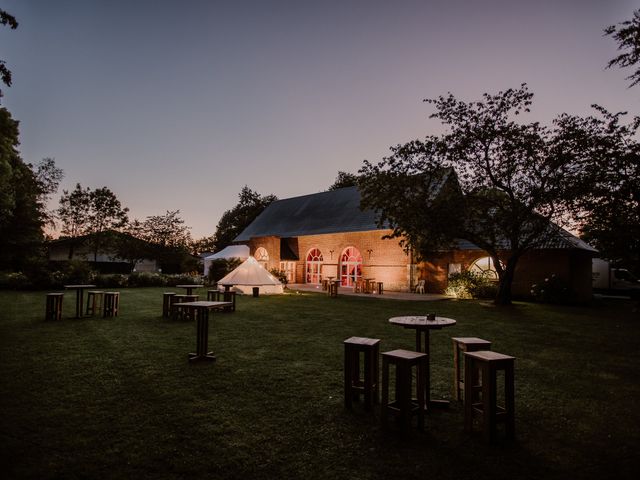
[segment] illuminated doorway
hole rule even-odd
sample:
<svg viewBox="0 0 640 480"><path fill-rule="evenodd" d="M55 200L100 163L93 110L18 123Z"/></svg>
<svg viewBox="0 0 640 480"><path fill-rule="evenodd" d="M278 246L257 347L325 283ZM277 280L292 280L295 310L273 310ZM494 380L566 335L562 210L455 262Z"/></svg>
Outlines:
<svg viewBox="0 0 640 480"><path fill-rule="evenodd" d="M341 256L340 267L340 275L341 285L350 287L354 286L358 279L362 278L362 257L359 251L354 247L348 247L343 252Z"/></svg>
<svg viewBox="0 0 640 480"><path fill-rule="evenodd" d="M323 257L321 252L318 248L313 248L308 254L306 260L306 283L315 284L321 284L321 269L323 261Z"/></svg>

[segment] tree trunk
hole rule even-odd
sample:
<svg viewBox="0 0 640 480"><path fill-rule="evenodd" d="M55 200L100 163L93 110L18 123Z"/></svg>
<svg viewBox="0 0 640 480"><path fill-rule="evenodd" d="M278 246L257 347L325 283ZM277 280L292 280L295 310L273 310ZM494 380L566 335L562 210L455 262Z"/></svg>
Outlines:
<svg viewBox="0 0 640 480"><path fill-rule="evenodd" d="M507 264L499 280L499 289L494 303L497 305L511 305L512 301L512 287L517 259L511 258L508 259Z"/></svg>

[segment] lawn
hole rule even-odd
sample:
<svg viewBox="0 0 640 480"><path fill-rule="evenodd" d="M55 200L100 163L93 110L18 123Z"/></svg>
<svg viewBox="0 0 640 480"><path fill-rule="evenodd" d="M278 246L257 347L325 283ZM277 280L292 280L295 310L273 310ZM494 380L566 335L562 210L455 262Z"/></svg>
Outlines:
<svg viewBox="0 0 640 480"><path fill-rule="evenodd" d="M120 317L72 319L73 293L66 293L63 321L44 322L44 292L0 292L0 450L3 478L159 478L264 479L521 478L630 478L640 465L640 320L628 301L602 300L589 307L566 307L519 303L508 309L474 301L407 302L342 296L334 300L318 294L295 294L261 298L239 297L236 313L213 315L209 345L218 357L217 363L190 365L186 355L195 349L195 325L161 318L162 289L121 289ZM404 437L380 429L377 414L344 411L342 387L343 339L354 335L382 338L382 351L414 347L414 332L387 324L390 316L431 312L457 319L458 325L431 334L434 397L451 398L452 356L450 336L477 336L493 341L494 350L516 356L516 442L490 446L463 432L463 411L458 403L427 415L425 433L412 432Z"/></svg>

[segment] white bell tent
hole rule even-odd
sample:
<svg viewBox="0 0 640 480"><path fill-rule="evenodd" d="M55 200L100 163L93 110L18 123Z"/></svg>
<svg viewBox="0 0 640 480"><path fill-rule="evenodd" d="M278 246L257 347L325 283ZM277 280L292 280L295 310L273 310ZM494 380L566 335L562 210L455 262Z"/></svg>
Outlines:
<svg viewBox="0 0 640 480"><path fill-rule="evenodd" d="M218 285L231 285L233 291L245 294L251 294L254 287L259 287L259 294L283 294L283 286L281 282L264 268L254 257L250 256L240 265L234 270L218 281Z"/></svg>
<svg viewBox="0 0 640 480"><path fill-rule="evenodd" d="M212 255L203 258L204 266L204 275L208 276L209 271L212 261L219 259L225 259L238 258L244 261L249 257L250 253L249 247L245 245L231 245L226 247L220 251Z"/></svg>

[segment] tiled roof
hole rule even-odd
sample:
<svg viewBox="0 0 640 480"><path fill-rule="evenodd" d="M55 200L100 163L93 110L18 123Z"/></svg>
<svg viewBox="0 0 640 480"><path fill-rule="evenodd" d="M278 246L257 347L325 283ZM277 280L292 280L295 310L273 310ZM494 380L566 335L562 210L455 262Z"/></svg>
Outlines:
<svg viewBox="0 0 640 480"><path fill-rule="evenodd" d="M576 236L552 223L553 230L550 234L536 249L575 249L588 251L596 254L597 250ZM456 242L456 248L462 250L481 250L481 248L468 240L458 239ZM508 242L504 240L499 248L506 249L510 248Z"/></svg>
<svg viewBox="0 0 640 480"><path fill-rule="evenodd" d="M380 229L376 223L376 216L373 210L360 210L360 194L356 186L274 201L239 235L233 240L237 242L248 241L253 237L270 236L287 237L344 232L350 232L376 230Z"/></svg>

